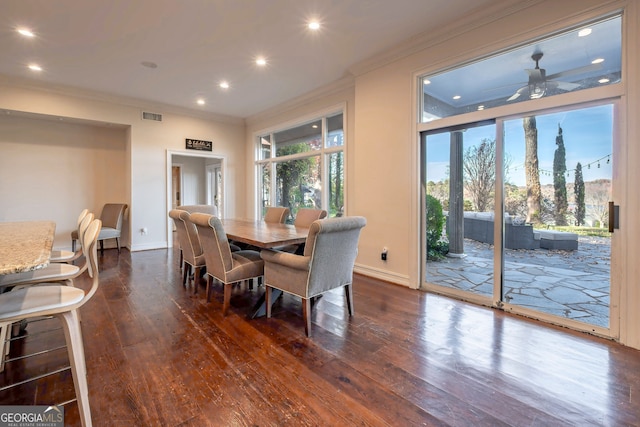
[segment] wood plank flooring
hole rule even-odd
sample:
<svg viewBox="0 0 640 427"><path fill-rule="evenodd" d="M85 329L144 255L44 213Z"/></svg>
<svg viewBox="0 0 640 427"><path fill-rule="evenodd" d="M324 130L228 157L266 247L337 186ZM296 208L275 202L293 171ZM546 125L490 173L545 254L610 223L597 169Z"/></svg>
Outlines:
<svg viewBox="0 0 640 427"><path fill-rule="evenodd" d="M319 299L312 310L312 338L305 338L300 302L287 294L274 305L274 318L247 319L250 309L264 291L262 287L235 287L229 316L222 317L222 286L216 286L212 302L207 305L202 285L197 295L182 286L176 249L135 252L107 250L101 258L100 288L92 300L81 309L93 425L98 426L489 426L640 425L640 352L609 341L427 293L357 276L354 285L355 316L349 320L342 291L332 292ZM0 391L0 404L55 404L75 398L69 370L42 380ZM68 365L65 348L42 355L10 362L0 377L0 388L31 375ZM64 337L55 319L30 324L23 338L13 342L11 357L65 344ZM79 425L76 402L65 405L66 426ZM89 280L80 280L78 286L89 287Z"/></svg>

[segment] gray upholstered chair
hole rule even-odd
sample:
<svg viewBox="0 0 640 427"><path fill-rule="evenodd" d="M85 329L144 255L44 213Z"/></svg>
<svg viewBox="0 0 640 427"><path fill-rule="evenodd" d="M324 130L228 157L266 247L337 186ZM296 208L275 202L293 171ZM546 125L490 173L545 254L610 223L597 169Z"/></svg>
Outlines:
<svg viewBox="0 0 640 427"><path fill-rule="evenodd" d="M297 211L295 220L294 221L294 226L299 227L309 228L313 222L320 219L324 219L327 215L327 210L318 209L302 208ZM301 255L304 253L305 244L303 243L298 245L289 245L284 247L280 247L276 249L278 250L294 253Z"/></svg>
<svg viewBox="0 0 640 427"><path fill-rule="evenodd" d="M98 237L98 240L100 244L100 251L102 255L104 251L103 241L110 239L115 239L118 252L120 254L120 238L124 214L128 204L105 204L102 211L100 218L102 222L102 228Z"/></svg>
<svg viewBox="0 0 640 427"><path fill-rule="evenodd" d="M264 265L259 252L250 250L231 251L228 239L220 220L216 216L194 212L191 216L191 221L196 225L204 253L208 277L207 286L207 301L210 301L213 277L224 284L223 315L226 316L230 304L231 288L234 283L259 277L263 275Z"/></svg>
<svg viewBox="0 0 640 427"><path fill-rule="evenodd" d="M76 240L77 242L79 238L78 235L78 228L72 230L71 234L72 248L72 252L75 253L76 251ZM80 223L84 217L89 211L88 209L84 209L80 214L77 221L77 227L79 227Z"/></svg>
<svg viewBox="0 0 640 427"><path fill-rule="evenodd" d="M181 249L181 268L183 261L185 265L183 269L183 285L185 287L193 269L194 273L194 293L197 293L198 287L198 281L200 277L200 272L202 268L206 267L205 259L196 227L190 220L191 214L184 210L175 209L170 211L169 215L173 220L175 224Z"/></svg>
<svg viewBox="0 0 640 427"><path fill-rule="evenodd" d="M176 208L177 209L186 211L190 213L204 213L216 216L219 216L217 207L214 205L208 205L199 204L195 205L183 205Z"/></svg>
<svg viewBox="0 0 640 427"><path fill-rule="evenodd" d="M356 216L350 217L332 218L314 221L310 227L303 256L279 251L262 251L261 256L265 262L264 269L267 317L271 316L272 289L275 288L302 298L303 317L306 335L310 336L311 320L311 298L315 297L335 288L344 287L345 291L349 315L353 315L352 276L361 229L366 225L366 218Z"/></svg>
<svg viewBox="0 0 640 427"><path fill-rule="evenodd" d="M289 207L267 207L264 217L264 221L270 223L284 223L289 214Z"/></svg>

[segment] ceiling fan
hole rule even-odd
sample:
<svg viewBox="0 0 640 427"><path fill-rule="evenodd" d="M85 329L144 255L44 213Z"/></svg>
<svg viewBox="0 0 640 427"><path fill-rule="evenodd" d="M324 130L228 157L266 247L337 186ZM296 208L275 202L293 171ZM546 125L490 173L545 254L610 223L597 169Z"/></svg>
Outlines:
<svg viewBox="0 0 640 427"><path fill-rule="evenodd" d="M507 101L511 101L515 100L525 93L531 99L537 99L542 97L546 94L548 90L560 89L566 91L570 91L576 89L581 84L559 81L555 81L555 79L566 76L579 74L599 69L602 65L598 64L593 64L586 66L564 71L550 75L546 75L546 69L540 68L539 63L543 56L543 52L534 52L530 58L535 62L535 69L525 69L529 77L528 82L525 86L520 87Z"/></svg>

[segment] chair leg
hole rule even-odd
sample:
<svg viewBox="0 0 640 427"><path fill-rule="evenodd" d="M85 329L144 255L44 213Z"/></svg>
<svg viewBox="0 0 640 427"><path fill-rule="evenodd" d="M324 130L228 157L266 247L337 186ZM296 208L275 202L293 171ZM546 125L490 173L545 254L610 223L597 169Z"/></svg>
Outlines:
<svg viewBox="0 0 640 427"><path fill-rule="evenodd" d="M207 279L206 290L206 300L208 304L210 302L212 285L213 278L210 274Z"/></svg>
<svg viewBox="0 0 640 427"><path fill-rule="evenodd" d="M266 317L269 318L271 317L272 293L272 288L269 286L265 286L265 295L266 313Z"/></svg>
<svg viewBox="0 0 640 427"><path fill-rule="evenodd" d="M88 390L85 357L81 329L77 314L77 310L64 313L58 316L62 322L69 355L76 396L81 422L83 427L89 427L92 425L89 401L88 398Z"/></svg>
<svg viewBox="0 0 640 427"><path fill-rule="evenodd" d="M223 316L226 316L230 305L230 301L232 289L232 283L224 283L224 290L223 311Z"/></svg>
<svg viewBox="0 0 640 427"><path fill-rule="evenodd" d="M119 239L120 238L116 237L116 242L118 253L119 255L120 253L120 246Z"/></svg>
<svg viewBox="0 0 640 427"><path fill-rule="evenodd" d="M103 245L104 241L102 240L100 240L100 249L101 257L104 253L104 243Z"/></svg>
<svg viewBox="0 0 640 427"><path fill-rule="evenodd" d="M310 336L311 324L311 299L307 298L303 298L302 301L303 316L303 320L305 325L305 333L308 338Z"/></svg>
<svg viewBox="0 0 640 427"><path fill-rule="evenodd" d="M200 274L201 268L199 267L195 267L194 270L194 276L193 280L194 288L194 295L197 295L198 291Z"/></svg>
<svg viewBox="0 0 640 427"><path fill-rule="evenodd" d="M350 316L354 315L353 294L352 288L352 284L347 284L349 285L345 285L345 293L348 310Z"/></svg>
<svg viewBox="0 0 640 427"><path fill-rule="evenodd" d="M10 341L7 340L10 338L10 332L12 328L12 323L4 323L0 325L0 372L4 371L6 355L9 353L9 349Z"/></svg>
<svg viewBox="0 0 640 427"><path fill-rule="evenodd" d="M188 279L190 275L191 271L191 265L185 263L183 274L183 287L186 287L188 282Z"/></svg>
<svg viewBox="0 0 640 427"><path fill-rule="evenodd" d="M76 240L74 239L72 239L72 252L76 252Z"/></svg>

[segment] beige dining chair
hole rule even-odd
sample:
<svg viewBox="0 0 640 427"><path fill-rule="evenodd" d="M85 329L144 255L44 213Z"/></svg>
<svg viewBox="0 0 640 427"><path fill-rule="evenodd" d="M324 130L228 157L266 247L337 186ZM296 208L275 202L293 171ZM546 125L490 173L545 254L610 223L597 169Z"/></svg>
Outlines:
<svg viewBox="0 0 640 427"><path fill-rule="evenodd" d="M196 225L204 253L208 278L207 283L207 303L210 299L213 278L224 284L223 315L226 316L229 308L232 288L233 284L263 276L264 264L258 251L249 250L231 251L228 239L221 222L216 216L194 212L191 216L191 221Z"/></svg>
<svg viewBox="0 0 640 427"><path fill-rule="evenodd" d="M198 292L198 282L201 275L201 269L206 267L205 259L196 227L190 219L191 214L185 210L175 209L169 212L169 215L173 220L175 224L182 255L181 262L184 262L183 273L183 286L186 286L192 271L194 272L194 293Z"/></svg>
<svg viewBox="0 0 640 427"><path fill-rule="evenodd" d="M51 252L49 262L67 263L72 262L79 258L82 254L82 250L75 251L75 241L78 240L80 226L82 221L89 212L88 208L81 211L77 221L76 229L72 231L71 235L72 239L72 251L60 250L52 250Z"/></svg>
<svg viewBox="0 0 640 427"><path fill-rule="evenodd" d="M60 285L34 286L27 287L0 294L0 371L4 370L9 332L12 324L48 316L53 316L61 321L64 333L69 358L81 423L83 427L87 427L92 425L89 400L86 365L83 341L79 318L79 308L85 304L95 293L99 284L99 278L97 260L97 239L101 226L101 220L93 220L84 234L80 236L84 252L89 262L87 270L89 276L92 280L92 285L88 292L78 288Z"/></svg>
<svg viewBox="0 0 640 427"><path fill-rule="evenodd" d="M286 219L289 214L289 207L267 207L264 217L264 221L268 223L285 223Z"/></svg>
<svg viewBox="0 0 640 427"><path fill-rule="evenodd" d="M300 208L297 212L294 222L294 226L298 227L309 228L313 222L320 219L324 219L327 215L327 211L322 209ZM278 250L294 253L301 255L304 253L305 242L298 245L289 245L276 248Z"/></svg>
<svg viewBox="0 0 640 427"><path fill-rule="evenodd" d="M89 261L85 255L84 263L80 266L64 263L51 263L43 268L31 271L4 275L0 275L0 288L29 286L34 284L47 283L58 283L73 286L73 280L78 277L88 269L89 265ZM86 231L91 223L94 219L93 213L88 213L82 220L79 230L79 235L82 236ZM80 250L85 250L81 240L81 246Z"/></svg>
<svg viewBox="0 0 640 427"><path fill-rule="evenodd" d="M353 271L361 229L366 225L366 218L357 216L349 217L332 218L314 221L310 226L303 256L280 251L262 251L261 256L264 261L264 274L266 309L267 318L271 317L272 291L275 288L302 298L303 318L306 336L310 336L311 322L311 299L335 288L344 287L349 315L354 315L353 303L352 282Z"/></svg>
<svg viewBox="0 0 640 427"><path fill-rule="evenodd" d="M127 208L127 204L118 204L108 203L103 206L102 212L100 218L102 222L102 228L98 240L100 244L100 248L101 256L104 252L104 240L115 239L118 252L120 254L120 239L124 214Z"/></svg>

